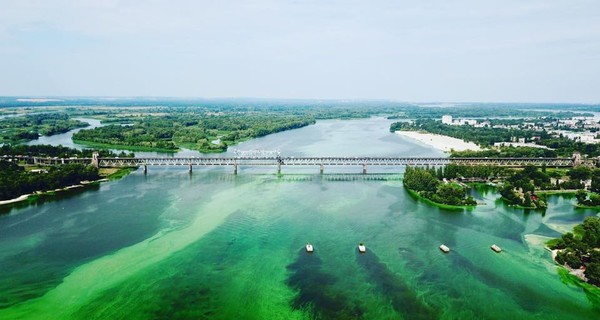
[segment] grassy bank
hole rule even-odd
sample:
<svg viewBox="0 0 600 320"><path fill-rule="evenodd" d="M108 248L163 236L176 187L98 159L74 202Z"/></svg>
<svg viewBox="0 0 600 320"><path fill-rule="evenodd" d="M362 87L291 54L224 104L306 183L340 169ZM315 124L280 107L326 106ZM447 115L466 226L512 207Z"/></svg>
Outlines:
<svg viewBox="0 0 600 320"><path fill-rule="evenodd" d="M139 168L135 167L126 167L122 168L100 168L99 171L99 175L103 177L104 178L111 180L116 180L120 179L137 170Z"/></svg>

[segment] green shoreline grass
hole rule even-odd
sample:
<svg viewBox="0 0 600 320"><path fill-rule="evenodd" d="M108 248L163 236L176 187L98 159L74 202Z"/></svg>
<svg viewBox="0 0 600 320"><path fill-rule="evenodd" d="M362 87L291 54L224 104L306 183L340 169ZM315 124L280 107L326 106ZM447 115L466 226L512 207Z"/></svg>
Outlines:
<svg viewBox="0 0 600 320"><path fill-rule="evenodd" d="M412 196L418 199L419 200L431 205L434 206L444 209L453 210L461 210L466 209L470 210L474 209L477 205L451 205L439 203L433 201L422 196L417 192L413 190L408 188L405 186L405 190Z"/></svg>
<svg viewBox="0 0 600 320"><path fill-rule="evenodd" d="M122 168L119 168L117 171L106 176L104 178L112 181L113 180L117 180L122 178L137 170L139 168L137 167L126 167Z"/></svg>

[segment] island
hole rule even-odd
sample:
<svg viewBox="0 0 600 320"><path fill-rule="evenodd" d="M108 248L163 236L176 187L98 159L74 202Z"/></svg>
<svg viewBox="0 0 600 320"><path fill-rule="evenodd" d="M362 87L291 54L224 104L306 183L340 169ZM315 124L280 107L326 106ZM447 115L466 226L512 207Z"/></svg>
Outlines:
<svg viewBox="0 0 600 320"><path fill-rule="evenodd" d="M57 113L28 114L21 116L17 116L0 119L0 131L2 134L2 139L0 143L15 143L24 142L37 139L41 135L49 136L66 132L73 129L85 127L90 124L73 119L66 113L59 112Z"/></svg>
<svg viewBox="0 0 600 320"><path fill-rule="evenodd" d="M410 194L426 200L430 203L443 208L450 208L471 207L476 205L476 201L471 196L467 196L464 187L458 184L449 182L441 183L436 176L436 170L424 168L407 166L402 182ZM441 167L437 173L443 176Z"/></svg>

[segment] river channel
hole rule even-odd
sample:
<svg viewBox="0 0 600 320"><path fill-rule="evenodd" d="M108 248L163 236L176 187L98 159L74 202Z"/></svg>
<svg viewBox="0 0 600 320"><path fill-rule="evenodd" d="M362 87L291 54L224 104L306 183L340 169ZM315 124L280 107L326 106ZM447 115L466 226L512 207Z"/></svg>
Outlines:
<svg viewBox="0 0 600 320"><path fill-rule="evenodd" d="M192 175L184 168L150 167L147 176L139 170L120 180L104 183L95 189L75 190L46 202L4 210L0 218L0 319L437 319L591 319L600 317L599 306L579 287L563 283L542 243L549 237L554 237L597 212L573 208L574 198L551 196L546 212L530 212L505 206L492 189L471 190L482 204L473 210L449 211L428 205L411 197L401 185L401 168L378 169L385 174L358 175L362 168L325 168L325 175L319 175L317 167L294 169L284 167L282 176L275 175L275 168L241 168L237 176L232 175L232 168L194 168ZM278 150L285 156L442 156L440 152L389 132L389 119L375 118L345 121L327 120L307 127L262 137L236 146L239 150ZM66 134L44 143L70 145ZM316 247L310 256L303 251L308 240ZM367 244L367 254L356 252L359 241ZM443 242L453 250L447 255L437 247ZM504 249L500 255L489 249L493 243ZM195 156L197 152L185 151L172 156ZM136 152L138 156L155 155Z"/></svg>

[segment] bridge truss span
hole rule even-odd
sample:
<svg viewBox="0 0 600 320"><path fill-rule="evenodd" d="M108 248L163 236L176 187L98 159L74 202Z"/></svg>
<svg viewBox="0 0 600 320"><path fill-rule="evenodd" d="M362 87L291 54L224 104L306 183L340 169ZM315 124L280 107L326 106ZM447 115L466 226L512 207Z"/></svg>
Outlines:
<svg viewBox="0 0 600 320"><path fill-rule="evenodd" d="M574 160L570 158L454 158L432 157L266 157L262 158L256 157L240 158L230 157L174 158L159 157L155 158L98 158L100 167L155 166L281 166L407 166L443 166L451 164L470 166L490 166L511 167L540 166L553 167L574 167Z"/></svg>

